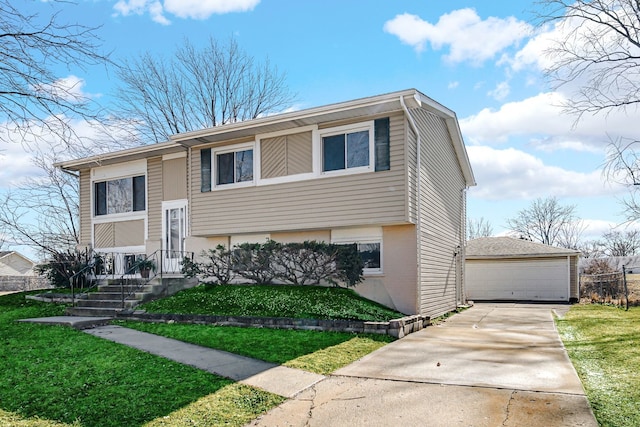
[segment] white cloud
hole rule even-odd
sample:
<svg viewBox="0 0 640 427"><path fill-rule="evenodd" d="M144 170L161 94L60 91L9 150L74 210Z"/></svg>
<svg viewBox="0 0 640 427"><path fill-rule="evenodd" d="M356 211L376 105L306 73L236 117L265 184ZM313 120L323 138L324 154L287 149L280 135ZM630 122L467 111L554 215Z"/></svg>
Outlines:
<svg viewBox="0 0 640 427"><path fill-rule="evenodd" d="M172 22L164 15L167 13L183 19L195 19L202 20L207 19L214 14L222 14L234 12L246 12L254 9L259 4L260 0L164 0L164 2L157 0L119 0L114 6L115 16L141 15L148 12L154 22L157 22L163 25L168 25Z"/></svg>
<svg viewBox="0 0 640 427"><path fill-rule="evenodd" d="M544 164L542 160L522 151L511 148L500 150L485 146L472 146L467 148L470 159L478 185L470 190L470 196L487 200L530 199L539 197L556 196L560 198L567 197L585 197L609 195L625 190L621 187L614 187L606 183L599 170L588 173L582 173Z"/></svg>
<svg viewBox="0 0 640 427"><path fill-rule="evenodd" d="M508 82L500 82L494 89L488 92L488 95L497 100L503 100L509 95L510 91L510 86Z"/></svg>
<svg viewBox="0 0 640 427"><path fill-rule="evenodd" d="M448 89L454 89L458 87L459 86L459 82L457 81L451 81L453 82L449 82L448 87L447 85Z"/></svg>
<svg viewBox="0 0 640 427"><path fill-rule="evenodd" d="M71 102L82 102L92 97L98 97L94 93L94 95L84 92L85 80L74 75L70 75L49 84L41 84L34 88L35 91L53 95L61 99Z"/></svg>
<svg viewBox="0 0 640 427"><path fill-rule="evenodd" d="M634 135L637 131L636 125L640 120L640 111L634 112L619 111L601 115L584 117L576 125L575 117L564 113L562 105L567 101L561 92L547 92L520 101L505 103L497 110L486 108L476 114L460 120L460 125L466 141L472 144L503 144L513 137L527 137L531 144L547 151L566 149L595 152L600 151L610 142L622 136Z"/></svg>
<svg viewBox="0 0 640 427"><path fill-rule="evenodd" d="M384 31L397 36L402 42L411 46L419 52L425 49L425 45L429 43L433 50L439 50L446 46L450 47L449 52L444 58L450 62L457 63L468 61L476 65L494 57L505 49L517 44L531 33L531 26L524 21L520 21L513 17L503 18L490 17L485 20L481 19L474 9L466 8L453 11L440 17L437 23L433 24L420 18L419 16L406 13L398 15L384 24Z"/></svg>

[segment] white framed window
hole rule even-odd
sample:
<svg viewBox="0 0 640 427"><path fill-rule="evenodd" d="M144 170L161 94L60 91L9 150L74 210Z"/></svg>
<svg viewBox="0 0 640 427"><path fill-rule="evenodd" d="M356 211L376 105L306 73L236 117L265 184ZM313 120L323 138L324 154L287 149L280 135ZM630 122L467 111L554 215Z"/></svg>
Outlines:
<svg viewBox="0 0 640 427"><path fill-rule="evenodd" d="M378 275L383 273L383 248L382 227L357 227L359 228L336 229L331 231L331 241L335 244L356 244L364 265L363 272L364 275Z"/></svg>
<svg viewBox="0 0 640 427"><path fill-rule="evenodd" d="M246 186L250 186L255 184L255 168L254 143L250 143L221 148L211 150L211 161L209 165L210 171L211 188L219 189Z"/></svg>
<svg viewBox="0 0 640 427"><path fill-rule="evenodd" d="M359 173L373 171L374 169L375 150L374 137L374 120L357 124L319 130L321 162L321 170L323 174Z"/></svg>
<svg viewBox="0 0 640 427"><path fill-rule="evenodd" d="M101 181L94 181L93 186L93 212L95 217L108 215L123 214L146 211L146 178L144 174L139 176L127 177Z"/></svg>

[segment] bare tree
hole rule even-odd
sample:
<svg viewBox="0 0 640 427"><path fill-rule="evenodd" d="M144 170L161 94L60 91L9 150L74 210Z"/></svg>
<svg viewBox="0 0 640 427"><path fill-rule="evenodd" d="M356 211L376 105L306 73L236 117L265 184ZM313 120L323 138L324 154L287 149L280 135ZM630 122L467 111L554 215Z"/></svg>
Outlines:
<svg viewBox="0 0 640 427"><path fill-rule="evenodd" d="M122 117L129 117L136 121L141 132L146 139L158 142L165 141L171 135L229 123L252 119L290 107L294 97L285 86L285 75L281 73L267 61L260 63L241 49L233 38L225 45L211 38L203 49L197 50L187 39L169 59L155 57L148 53L139 58L126 61L118 72L122 84L118 90L119 106Z"/></svg>
<svg viewBox="0 0 640 427"><path fill-rule="evenodd" d="M578 249L581 253L581 256L585 258L600 258L606 255L604 250L603 243L598 240L590 240L579 243Z"/></svg>
<svg viewBox="0 0 640 427"><path fill-rule="evenodd" d="M623 232L614 230L611 230L603 235L603 246L606 254L610 256L620 257L637 255L640 251L640 232L637 230L628 230Z"/></svg>
<svg viewBox="0 0 640 427"><path fill-rule="evenodd" d="M33 162L44 172L43 176L27 178L20 186L4 194L0 200L0 225L3 231L14 245L33 247L42 258L48 257L60 252L73 251L79 241L79 228L78 219L79 201L77 177L51 166L57 160L54 153L50 151L34 153Z"/></svg>
<svg viewBox="0 0 640 427"><path fill-rule="evenodd" d="M566 88L571 96L565 106L565 111L575 115L578 121L586 114L607 114L614 112L636 111L640 105L640 3L636 0L539 0L545 7L540 11L541 24L554 24L558 37L547 50L552 65L547 69L547 75L556 86ZM604 169L605 176L611 181L627 185L631 196L622 202L629 222L640 218L640 208L637 191L640 184L640 165L637 153L639 135L625 135L615 138L610 142Z"/></svg>
<svg viewBox="0 0 640 427"><path fill-rule="evenodd" d="M41 139L43 135L54 134L62 140L68 140L75 134L69 121L74 118L93 120L98 116L88 98L81 93L78 80L71 80L60 74L58 70L84 70L89 66L108 62L108 56L100 53L100 41L96 35L96 28L62 22L60 18L61 10L56 8L67 1L50 1L51 14L43 17L29 10L34 2L22 1L0 0L0 141L6 142L15 141L27 142Z"/></svg>
<svg viewBox="0 0 640 427"><path fill-rule="evenodd" d="M469 218L467 227L468 229L468 239L474 239L482 237L489 237L493 235L493 227L483 216L478 219Z"/></svg>
<svg viewBox="0 0 640 427"><path fill-rule="evenodd" d="M529 207L518 212L517 217L506 220L509 227L513 233L519 237L549 245L560 245L565 244L569 241L578 241L580 236L568 238L567 237L577 232L581 228L574 225L578 220L574 214L575 206L571 205L565 206L561 206L556 197L549 197L545 199L539 198L532 202Z"/></svg>

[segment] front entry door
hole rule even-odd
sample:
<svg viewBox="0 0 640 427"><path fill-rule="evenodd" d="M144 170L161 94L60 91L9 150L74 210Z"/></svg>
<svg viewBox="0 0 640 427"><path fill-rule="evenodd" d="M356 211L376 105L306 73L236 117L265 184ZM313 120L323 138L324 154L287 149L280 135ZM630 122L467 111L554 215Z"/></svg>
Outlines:
<svg viewBox="0 0 640 427"><path fill-rule="evenodd" d="M176 200L178 201L163 202L163 246L162 251L163 261L162 270L166 273L175 273L180 272L181 268L182 260L185 254L184 249L184 245L187 229L187 200Z"/></svg>

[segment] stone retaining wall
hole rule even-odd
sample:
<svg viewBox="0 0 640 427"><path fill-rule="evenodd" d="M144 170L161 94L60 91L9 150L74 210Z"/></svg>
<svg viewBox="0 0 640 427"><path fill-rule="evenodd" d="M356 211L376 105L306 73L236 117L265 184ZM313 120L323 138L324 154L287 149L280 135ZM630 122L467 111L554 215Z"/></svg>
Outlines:
<svg viewBox="0 0 640 427"><path fill-rule="evenodd" d="M0 291L25 291L51 288L49 282L46 278L37 276L0 276Z"/></svg>
<svg viewBox="0 0 640 427"><path fill-rule="evenodd" d="M209 324L229 326L252 327L261 327L281 329L317 330L326 331L384 334L397 338L401 338L411 333L419 331L430 324L430 317L419 315L409 316L387 322L370 322L350 320L330 320L256 317L234 316L191 315L181 314L160 314L135 311L131 313L118 313L116 317L121 320L130 320L150 322L169 322L199 324Z"/></svg>

